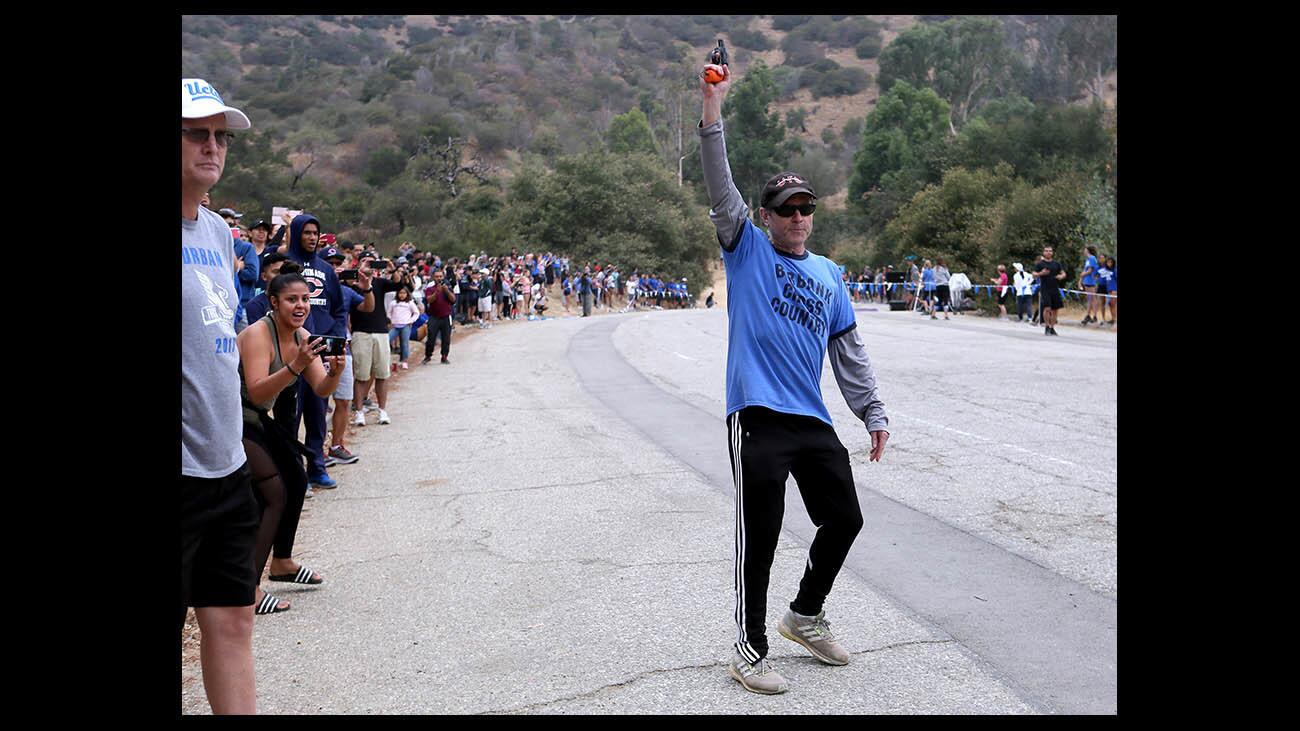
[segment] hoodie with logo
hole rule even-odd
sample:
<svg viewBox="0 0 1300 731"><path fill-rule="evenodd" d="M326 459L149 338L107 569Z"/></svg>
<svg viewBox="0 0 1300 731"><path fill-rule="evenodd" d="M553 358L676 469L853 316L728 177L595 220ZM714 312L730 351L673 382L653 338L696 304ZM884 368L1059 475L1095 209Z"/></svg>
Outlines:
<svg viewBox="0 0 1300 731"><path fill-rule="evenodd" d="M320 229L320 221L310 214L301 214L293 219L289 228L289 244L282 251L288 259L302 265L301 275L307 280L311 309L304 326L311 335L347 336L347 312L337 275L332 266L317 255L304 249L301 243L301 232L307 223L314 222ZM265 314L265 310L257 306L262 297L251 300L248 307L249 323L253 322L255 314L258 319Z"/></svg>

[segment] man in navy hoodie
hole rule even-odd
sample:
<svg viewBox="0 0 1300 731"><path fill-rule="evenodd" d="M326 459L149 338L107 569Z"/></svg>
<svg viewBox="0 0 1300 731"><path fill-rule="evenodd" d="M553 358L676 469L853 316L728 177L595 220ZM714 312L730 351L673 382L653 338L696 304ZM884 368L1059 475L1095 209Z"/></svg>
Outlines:
<svg viewBox="0 0 1300 731"><path fill-rule="evenodd" d="M304 213L294 218L289 227L289 244L281 250L284 255L302 266L301 274L308 282L311 309L304 326L312 336L323 335L347 337L346 322L347 312L338 279L333 267L318 256L320 223L315 217ZM337 487L337 482L327 474L324 464L324 445L328 422L326 416L326 400L316 395L305 379L299 379L296 410L291 423L287 424L293 433L297 433L300 420L305 421L306 431L304 443L310 454L307 466L309 482L313 488L331 489Z"/></svg>

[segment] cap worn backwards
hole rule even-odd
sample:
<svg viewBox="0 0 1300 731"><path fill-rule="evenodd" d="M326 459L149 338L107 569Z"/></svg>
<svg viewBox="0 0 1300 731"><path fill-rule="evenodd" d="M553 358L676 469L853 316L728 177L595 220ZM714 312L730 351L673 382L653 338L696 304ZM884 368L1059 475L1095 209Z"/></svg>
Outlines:
<svg viewBox="0 0 1300 731"><path fill-rule="evenodd" d="M251 123L247 116L240 110L226 105L217 90L205 80L197 78L182 78L182 119L199 119L220 114L225 114L227 129L251 129Z"/></svg>

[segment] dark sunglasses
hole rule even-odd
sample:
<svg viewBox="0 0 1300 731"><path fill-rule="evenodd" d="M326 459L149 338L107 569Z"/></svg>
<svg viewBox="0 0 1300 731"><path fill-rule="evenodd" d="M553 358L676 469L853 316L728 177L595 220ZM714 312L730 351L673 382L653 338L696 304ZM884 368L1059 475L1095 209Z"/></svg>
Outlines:
<svg viewBox="0 0 1300 731"><path fill-rule="evenodd" d="M209 134L215 138L216 144L220 147L224 148L229 146L230 142L234 140L235 135L227 130L210 130L207 128L181 128L182 135L189 141L197 145L205 144L209 138Z"/></svg>
<svg viewBox="0 0 1300 731"><path fill-rule="evenodd" d="M784 218L788 218L792 216L796 210L804 216L810 216L816 211L816 204L812 202L808 202L801 205L786 204L770 209L779 216Z"/></svg>

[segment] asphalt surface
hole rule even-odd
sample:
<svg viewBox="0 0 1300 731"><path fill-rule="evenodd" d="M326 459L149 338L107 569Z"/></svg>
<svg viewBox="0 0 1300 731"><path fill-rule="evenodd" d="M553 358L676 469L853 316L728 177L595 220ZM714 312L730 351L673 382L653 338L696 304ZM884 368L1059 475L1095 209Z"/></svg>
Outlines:
<svg viewBox="0 0 1300 731"><path fill-rule="evenodd" d="M841 439L849 449L867 523L827 603L828 616L854 660L846 667L826 667L771 630L772 659L794 688L780 697L748 694L725 673L732 635L733 505L723 419L726 314L717 309L510 323L453 344L451 365L415 367L388 403L393 424L366 426L355 447L362 461L330 470L342 487L307 501L295 556L327 578L322 587L264 585L293 603L292 611L256 620L255 643L260 713L957 713L1113 713L1116 709L1116 334L1067 328L1055 339L1032 327L965 316L938 322L907 313L860 310L857 319L877 371L893 434L882 463L866 462L868 435L847 409L827 368L822 388ZM769 593L769 626L797 587L812 530L792 483ZM185 713L208 713L200 684L190 682L182 692Z"/></svg>

